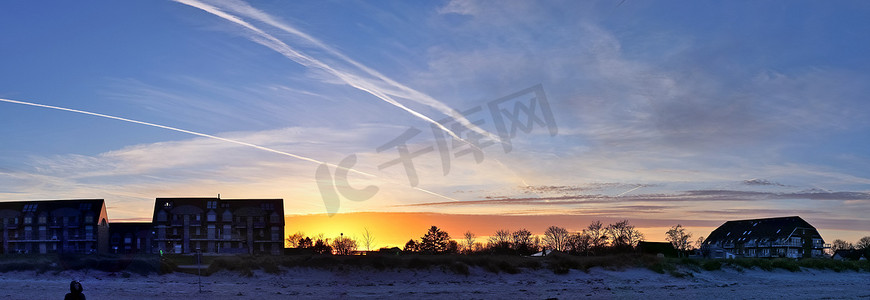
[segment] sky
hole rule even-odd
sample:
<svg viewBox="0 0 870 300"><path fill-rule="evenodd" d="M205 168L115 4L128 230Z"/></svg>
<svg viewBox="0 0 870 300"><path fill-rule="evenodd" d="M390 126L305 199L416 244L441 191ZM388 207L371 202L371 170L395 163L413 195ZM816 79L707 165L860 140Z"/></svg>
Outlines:
<svg viewBox="0 0 870 300"><path fill-rule="evenodd" d="M0 9L0 200L105 198L112 221L150 220L156 197L283 198L288 232L360 234L367 227L386 245L421 236L429 225L443 226L456 238L468 229L483 237L498 229L528 228L539 235L550 224L578 231L594 220L609 222L628 219L652 240L662 240L668 227L681 223L698 238L728 220L799 215L819 229L825 239L854 241L870 234L870 59L870 5L865 1L469 1L175 1L1 2Z"/></svg>

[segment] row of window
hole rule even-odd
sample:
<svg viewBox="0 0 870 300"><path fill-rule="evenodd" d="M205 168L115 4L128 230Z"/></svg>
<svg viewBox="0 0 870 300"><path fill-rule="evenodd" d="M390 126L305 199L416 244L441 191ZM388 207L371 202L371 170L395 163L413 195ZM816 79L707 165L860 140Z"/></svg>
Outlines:
<svg viewBox="0 0 870 300"><path fill-rule="evenodd" d="M83 237L86 239L94 239L94 233L93 226L86 226L83 233L81 230L74 229L64 230L49 230L44 226L40 226L39 225L36 236L32 227L25 227L23 231L23 239L27 240L31 240L35 239L40 240L58 240L62 238L65 239L77 239ZM8 236L12 239L17 239L21 237L18 231L14 231Z"/></svg>
<svg viewBox="0 0 870 300"><path fill-rule="evenodd" d="M68 217L52 217L51 220L52 223L61 224L77 224L79 219L75 216ZM38 216L38 224L46 224L48 221L48 216ZM33 224L33 217L29 216L25 216L23 219L24 224ZM86 215L83 219L85 223L91 223L94 221L94 217L91 215ZM17 218L14 218L14 220L17 224Z"/></svg>
<svg viewBox="0 0 870 300"><path fill-rule="evenodd" d="M247 221L242 217L238 216L234 218L232 214L228 211L222 214L222 221L228 222L229 221L233 221L240 223ZM206 218L207 222L217 222L217 214L213 212L206 213ZM158 211L157 222L162 222L167 221L167 213L163 211ZM276 223L281 222L281 216L277 214L273 213L269 218L269 222ZM265 216L258 216L253 218L253 222L265 222L266 218ZM179 214L175 214L171 217L175 221L179 221L183 220L183 215ZM198 214L194 214L194 221L201 221L202 215Z"/></svg>

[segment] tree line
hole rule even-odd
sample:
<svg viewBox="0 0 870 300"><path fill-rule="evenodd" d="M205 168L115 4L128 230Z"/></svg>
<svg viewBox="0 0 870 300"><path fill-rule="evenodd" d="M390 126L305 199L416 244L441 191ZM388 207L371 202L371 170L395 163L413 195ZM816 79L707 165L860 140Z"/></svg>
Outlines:
<svg viewBox="0 0 870 300"><path fill-rule="evenodd" d="M542 235L535 235L525 228L513 230L501 229L484 239L469 230L460 237L454 240L447 232L436 226L432 226L418 239L410 239L401 250L408 253L435 254L484 254L529 255L543 251L553 250L570 254L587 256L631 252L644 238L643 234L627 221L623 220L606 225L599 221L592 222L580 231L572 232L563 227L549 226ZM342 234L332 238L327 238L322 234L307 236L301 232L288 235L286 241L289 248L305 249L314 253L326 254L349 255L362 248L370 252L375 241L373 233L365 228L360 238L346 236ZM701 247L704 240L703 236L692 241L692 235L682 225L678 224L666 231L666 239L681 256ZM862 238L854 244L838 239L832 243L831 250L858 250L870 254L870 236ZM390 250L382 247L381 251Z"/></svg>
<svg viewBox="0 0 870 300"><path fill-rule="evenodd" d="M521 228L516 230L502 229L496 231L485 240L480 239L476 234L467 230L460 239L451 239L448 233L433 225L419 240L411 239L404 246L403 251L430 254L491 254L530 255L541 251L552 250L578 255L596 255L613 253L630 252L643 238L643 234L627 221L623 220L609 225L605 225L599 221L593 222L581 231L577 232L570 232L565 227L551 226L546 229L542 235L535 235L525 228Z"/></svg>

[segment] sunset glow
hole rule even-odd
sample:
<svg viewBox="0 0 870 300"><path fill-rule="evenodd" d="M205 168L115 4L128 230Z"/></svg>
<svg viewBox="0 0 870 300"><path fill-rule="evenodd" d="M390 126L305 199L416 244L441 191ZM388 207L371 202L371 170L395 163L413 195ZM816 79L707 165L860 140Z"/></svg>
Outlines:
<svg viewBox="0 0 870 300"><path fill-rule="evenodd" d="M482 241L496 230L525 228L538 235L553 224L577 233L594 220L610 223L628 219L651 241L663 241L669 227L680 223L698 238L729 220L799 216L818 228L825 239L855 241L870 234L870 63L870 8L865 2L727 3L620 1L475 1L469 0L369 2L180 0L170 1L32 4L27 1L0 3L0 153L0 201L60 199L106 199L110 221L150 221L155 197L284 198L285 235L300 231L312 235L360 237L366 227L374 233L377 246L401 246L409 239L419 239L431 225L442 227L455 239L470 230Z"/></svg>

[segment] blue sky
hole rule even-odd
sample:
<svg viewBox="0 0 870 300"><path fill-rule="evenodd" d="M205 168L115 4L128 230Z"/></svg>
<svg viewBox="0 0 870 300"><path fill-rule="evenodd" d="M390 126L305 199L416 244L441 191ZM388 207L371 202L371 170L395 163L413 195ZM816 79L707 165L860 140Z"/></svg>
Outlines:
<svg viewBox="0 0 870 300"><path fill-rule="evenodd" d="M572 214L589 218L628 218L649 229L679 222L702 229L733 219L799 215L826 231L854 241L870 228L870 100L870 37L870 5L862 1L729 1L369 1L192 1L102 1L37 3L18 1L0 3L0 98L74 109L163 125L267 148L282 154L219 139L55 109L0 101L0 200L106 198L113 219L147 218L155 197L202 196L284 198L287 214L325 213L327 209L314 174L320 164L284 155L290 154L329 164L330 175L342 159L356 154L357 162L348 178L352 187L376 186L379 191L366 201L353 201L341 193L338 212L413 211L467 214ZM422 132L407 142L411 152L436 146L431 124L455 112L481 108L466 118L471 124L444 127L467 141L477 136L492 142L498 134L487 104L540 83L559 131L554 135L538 122L530 132L518 131L508 153L496 142L481 149L481 158L451 152L450 169L446 172L438 149L413 158L418 183L414 188L403 166L378 167L398 157L396 148L376 150L414 127ZM456 140L457 149L475 150Z"/></svg>

